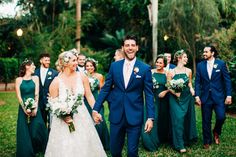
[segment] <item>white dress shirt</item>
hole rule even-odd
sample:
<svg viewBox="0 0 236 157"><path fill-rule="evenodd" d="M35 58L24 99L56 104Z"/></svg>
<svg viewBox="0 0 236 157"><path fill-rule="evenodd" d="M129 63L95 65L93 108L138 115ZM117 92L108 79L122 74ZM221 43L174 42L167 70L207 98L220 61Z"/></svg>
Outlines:
<svg viewBox="0 0 236 157"><path fill-rule="evenodd" d="M213 57L213 59L209 61L208 59L207 64L207 70L209 78L210 80L211 78L212 72L215 59Z"/></svg>
<svg viewBox="0 0 236 157"><path fill-rule="evenodd" d="M134 65L136 61L136 57L131 61L130 61L126 59L125 58L123 69L123 73L125 85L125 88L127 88L128 83L134 67Z"/></svg>
<svg viewBox="0 0 236 157"><path fill-rule="evenodd" d="M48 68L40 67L40 77L42 85L44 85L44 84L48 70Z"/></svg>

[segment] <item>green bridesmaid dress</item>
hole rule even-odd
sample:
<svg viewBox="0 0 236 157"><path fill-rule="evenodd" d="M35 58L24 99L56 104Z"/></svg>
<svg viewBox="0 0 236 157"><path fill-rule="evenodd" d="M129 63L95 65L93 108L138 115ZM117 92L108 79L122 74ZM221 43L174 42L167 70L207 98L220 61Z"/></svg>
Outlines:
<svg viewBox="0 0 236 157"><path fill-rule="evenodd" d="M188 86L189 81L188 77L185 73L181 73L179 74L175 74L173 78L171 78L176 80L182 78L185 82L186 87L184 87L183 91L182 91L180 96L178 99L175 95L171 94L169 99L170 103L170 112L172 127L172 131L173 145L175 149L179 151L179 150L184 149L186 145L190 144L190 142L196 141L197 137L196 120L194 103L194 99L192 95Z"/></svg>
<svg viewBox="0 0 236 157"><path fill-rule="evenodd" d="M154 83L154 95L155 111L155 115L154 124L152 129L150 133L144 133L144 129L143 127L142 136L143 144L144 148L148 150L149 151L155 151L157 150L160 143L163 143L168 141L170 137L169 136L170 128L169 130L170 123L169 108L168 95L160 99L158 95L163 91L166 90L165 83L166 85L166 75L162 73L153 73L152 76L156 81L156 83L152 82ZM144 123L146 120L146 110L144 113Z"/></svg>
<svg viewBox="0 0 236 157"><path fill-rule="evenodd" d="M18 115L17 126L17 137L16 152L16 156L19 157L34 157L37 153L41 152L44 153L46 148L48 138L48 134L47 129L42 118L40 110L38 109L35 117L30 117L30 121L28 124L27 116L24 112L21 106L19 105ZM35 84L32 79L30 80L22 80L20 87L21 96L24 102L27 98L35 98Z"/></svg>
<svg viewBox="0 0 236 157"><path fill-rule="evenodd" d="M110 138L108 129L105 118L104 113L104 107L102 107L100 113L102 117L103 121L101 122L100 123L100 124L95 126L101 141L103 145L104 150L110 150ZM99 91L99 80L95 80L98 81L98 83L96 87L91 88L92 93L96 101L97 96L98 98ZM86 99L85 100L85 105L87 108L91 116L92 113L92 110ZM91 79L97 79L97 78L90 76L88 76L93 78Z"/></svg>

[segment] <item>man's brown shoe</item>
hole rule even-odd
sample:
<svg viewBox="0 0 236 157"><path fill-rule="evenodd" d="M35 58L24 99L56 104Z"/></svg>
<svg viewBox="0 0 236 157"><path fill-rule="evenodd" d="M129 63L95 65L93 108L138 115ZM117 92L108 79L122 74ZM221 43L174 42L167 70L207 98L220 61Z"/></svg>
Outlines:
<svg viewBox="0 0 236 157"><path fill-rule="evenodd" d="M204 144L203 147L205 149L209 149L210 147L210 145L208 144Z"/></svg>
<svg viewBox="0 0 236 157"><path fill-rule="evenodd" d="M213 132L215 144L218 144L216 145L220 144L220 142L219 135L215 132Z"/></svg>

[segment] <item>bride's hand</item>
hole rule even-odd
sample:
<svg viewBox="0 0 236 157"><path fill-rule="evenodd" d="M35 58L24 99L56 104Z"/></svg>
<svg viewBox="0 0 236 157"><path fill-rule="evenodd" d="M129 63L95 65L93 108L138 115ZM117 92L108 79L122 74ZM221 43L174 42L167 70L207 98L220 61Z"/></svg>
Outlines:
<svg viewBox="0 0 236 157"><path fill-rule="evenodd" d="M66 116L64 119L64 120L67 124L71 124L69 123L73 122L73 120L71 116Z"/></svg>

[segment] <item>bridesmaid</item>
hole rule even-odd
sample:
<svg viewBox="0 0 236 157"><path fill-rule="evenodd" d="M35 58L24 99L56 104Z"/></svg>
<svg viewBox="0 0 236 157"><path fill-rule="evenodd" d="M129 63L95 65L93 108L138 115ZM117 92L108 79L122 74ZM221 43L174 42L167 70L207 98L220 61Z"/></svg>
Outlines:
<svg viewBox="0 0 236 157"><path fill-rule="evenodd" d="M35 66L33 62L31 60L25 59L25 61L21 64L20 69L19 76L16 80L15 87L16 85L16 94L20 105L19 105L17 125L17 130L16 137L17 135L16 143L17 141L16 148L16 156L19 157L33 157L37 154L36 153L40 152L44 153L46 147L48 135L47 130L47 129L42 118L40 110L38 110L38 105L39 83L39 78L36 76L32 76L33 73L34 75ZM34 104L36 108L31 111L33 112L26 111L26 110L23 104L28 98L32 98L36 101L35 102Z"/></svg>
<svg viewBox="0 0 236 157"><path fill-rule="evenodd" d="M169 99L170 103L170 112L172 127L173 145L175 149L181 153L185 153L187 151L185 147L186 145L190 144L190 142L197 139L196 120L195 113L194 100L193 95L194 97L194 90L192 86L192 70L184 66L188 63L188 58L186 52L183 51L185 50L180 50L175 53L174 57L174 61L178 62L177 63L177 66L173 69L170 72L168 76L168 81L172 79L175 80L182 78L184 81L185 86L182 90L182 91L177 93L172 90L169 91L173 94L171 94Z"/></svg>
<svg viewBox="0 0 236 157"><path fill-rule="evenodd" d="M98 95L100 90L104 84L104 79L103 75L96 72L97 71L97 67L96 62L95 60L91 58L87 58L85 63L85 67L86 73L89 79L90 85L91 90L94 97L96 99ZM101 110L100 114L101 114L103 120L100 124L95 126L99 135L101 141L105 150L109 150L110 148L110 139L108 130L107 125L105 120L104 111L104 106ZM88 104L86 100L85 103L85 104L90 114L91 114L92 110L90 106Z"/></svg>
<svg viewBox="0 0 236 157"><path fill-rule="evenodd" d="M166 74L164 68L165 67L167 63L167 59L162 55L158 55L156 61L155 60L156 66L156 68L152 70L153 84L154 96L154 100L156 112L156 117L154 121L154 125L152 131L148 134L143 132L142 135L143 142L144 148L145 148L149 151L154 151L158 149L158 145L161 143L167 142L169 139L169 131L170 133L169 126L170 126L169 121L169 110L168 91L165 85L167 81ZM144 119L146 118L144 115Z"/></svg>

